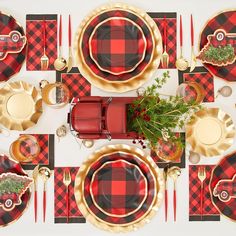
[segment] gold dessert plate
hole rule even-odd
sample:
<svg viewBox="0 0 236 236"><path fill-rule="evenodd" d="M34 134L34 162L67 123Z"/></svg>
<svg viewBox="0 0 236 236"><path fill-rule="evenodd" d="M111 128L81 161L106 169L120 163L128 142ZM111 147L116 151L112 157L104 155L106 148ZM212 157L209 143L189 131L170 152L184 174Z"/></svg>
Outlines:
<svg viewBox="0 0 236 236"><path fill-rule="evenodd" d="M225 151L232 145L235 135L235 127L232 118L225 112L218 108L208 108L199 111L194 114L192 119L186 126L186 139L188 143L192 146L192 151L196 152L202 155L210 157L222 154Z"/></svg>
<svg viewBox="0 0 236 236"><path fill-rule="evenodd" d="M10 130L18 130L20 131L25 130L35 125L40 117L42 113L42 101L41 96L34 86L25 82L21 81L16 81L18 82L7 83L4 87L0 89L0 123L5 127Z"/></svg>

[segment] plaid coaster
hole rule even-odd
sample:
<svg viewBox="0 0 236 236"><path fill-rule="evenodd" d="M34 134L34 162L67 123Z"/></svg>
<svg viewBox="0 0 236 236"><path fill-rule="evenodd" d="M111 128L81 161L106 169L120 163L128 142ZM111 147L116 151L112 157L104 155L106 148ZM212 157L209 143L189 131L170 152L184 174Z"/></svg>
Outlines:
<svg viewBox="0 0 236 236"><path fill-rule="evenodd" d="M146 43L144 35L141 28L133 22L131 22L123 18L111 18L102 23L93 33L91 37L90 51L92 58L95 62L102 70L116 74L124 73L132 70L140 64L145 55Z"/></svg>
<svg viewBox="0 0 236 236"><path fill-rule="evenodd" d="M86 223L85 219L80 212L77 206L76 201L74 195L74 183L76 175L79 169L80 168L74 167L55 167L54 172L54 222L57 223L67 223L66 200L66 188L64 184L63 183L63 174L65 169L69 170L71 175L71 179L72 181L69 188L69 199L70 215L68 224L69 223Z"/></svg>
<svg viewBox="0 0 236 236"><path fill-rule="evenodd" d="M153 19L156 23L158 27L163 39L164 31L163 32L164 24L164 18L166 15L167 31L167 52L169 55L169 64L168 68L176 68L175 64L176 60L176 54L177 48L176 46L177 42L176 38L177 26L177 22L176 17L177 19L177 13L173 12L161 13L154 12L156 13L151 12L149 13L148 13ZM161 62L159 68L162 68Z"/></svg>
<svg viewBox="0 0 236 236"><path fill-rule="evenodd" d="M33 71L36 70L41 70L41 67L40 60L43 54L43 21L45 18L46 28L46 55L48 56L49 60L49 65L48 70L54 70L54 66L53 64L55 60L57 57L57 15L26 15L26 33L28 41L28 45L27 56L26 66L27 70Z"/></svg>
<svg viewBox="0 0 236 236"><path fill-rule="evenodd" d="M214 79L212 74L207 70L203 67L197 67L193 70L195 71L190 72L188 68L188 70L183 72L181 71L178 72L179 78L179 84L180 84L186 81L196 82L202 85L205 90L206 94L205 98L204 98L203 102L214 102Z"/></svg>
<svg viewBox="0 0 236 236"><path fill-rule="evenodd" d="M144 176L137 166L122 160L115 161L106 163L99 168L94 175L91 184L91 190L90 192L93 197L95 204L96 202L97 207L109 214L120 216L130 214L135 211L138 207L142 205L147 195L147 182ZM110 204L107 204L108 200Z"/></svg>
<svg viewBox="0 0 236 236"><path fill-rule="evenodd" d="M236 11L234 10L229 10L231 11L226 11L219 14L213 18L209 20L207 24L203 30L201 34L200 45L200 49L202 49L207 43L207 37L209 34L213 34L217 29L222 29L226 31L228 33L236 33L236 26L235 28L236 22ZM217 67L219 66L214 66L210 64L204 64L204 65L210 72L216 76L229 81L236 81L236 61L232 64L227 66Z"/></svg>
<svg viewBox="0 0 236 236"><path fill-rule="evenodd" d="M68 73L65 71L60 71L62 72L57 71L56 74L56 80L57 82L61 82L68 86L69 89L71 94L71 99L83 96L90 96L91 94L91 85L80 73L77 67L75 67Z"/></svg>
<svg viewBox="0 0 236 236"><path fill-rule="evenodd" d="M224 201L223 201L219 199L219 195L212 197L213 202L220 212L228 218L235 221L236 219L236 207L235 188L236 184L235 186L236 180L235 182L236 168L236 154L235 152L223 158L216 166L212 173L212 177L210 185L211 193L212 191L213 194L214 190L220 194L221 191L224 190L222 197L224 197ZM223 184L223 183L223 179L228 181L228 183ZM228 194L232 198L228 199L226 198ZM222 182L219 186L219 181L222 181Z"/></svg>
<svg viewBox="0 0 236 236"><path fill-rule="evenodd" d="M201 202L200 198L201 188L201 183L199 179L198 178L198 167L200 166L194 165L190 165L189 168L189 221L201 221ZM203 208L203 214L202 221L220 221L220 217L219 213L212 203L210 194L209 189L209 185L212 169L215 167L211 165L205 165L206 174L206 178L204 182L204 187Z"/></svg>
<svg viewBox="0 0 236 236"><path fill-rule="evenodd" d="M158 167L163 168L167 165L169 165L169 167L174 166L172 165L177 166L181 168L185 168L185 148L182 153L181 157L173 162L166 162L159 157L158 156L155 151L151 150L150 154L152 158L158 166ZM171 150L167 145L166 150L166 156L169 151L170 153L174 150ZM184 142L185 138L185 133L180 133L181 137L181 138Z"/></svg>
<svg viewBox="0 0 236 236"><path fill-rule="evenodd" d="M27 47L25 46L20 53L11 53L7 55L5 59L0 61L0 69L1 67L0 74L0 82L2 81L6 81L12 77L15 74L19 72L25 59L26 55L26 49ZM4 13L0 12L0 34L3 35L7 35L12 31L14 30L20 32L23 37L25 35L24 30L16 21L13 17L9 15L5 15Z"/></svg>
<svg viewBox="0 0 236 236"><path fill-rule="evenodd" d="M2 226L6 226L11 223L18 219L18 218L22 216L22 215L26 209L29 203L31 195L30 190L27 190L22 196L21 198L22 202L21 204L16 206L13 210L9 211L5 211L1 206L0 209L0 227ZM21 165L18 163L9 159L7 156L4 156L0 155L0 174L10 172L15 173L19 175L26 175L23 171Z"/></svg>
<svg viewBox="0 0 236 236"><path fill-rule="evenodd" d="M93 73L93 74L98 76L106 80L113 81L125 81L134 77L135 76L139 75L147 66L151 59L151 55L153 50L153 45L154 47L152 40L151 33L145 22L139 17L132 13L128 11L116 10L112 11L107 11L93 18L89 25L85 28L82 40L82 43L81 48L85 63L90 69ZM145 57L143 61L138 65L136 69L129 73L122 74L118 76L110 74L99 69L95 63L91 58L89 54L89 40L90 36L94 29L98 24L104 20L111 17L123 17L131 20L141 27L147 41L147 47Z"/></svg>
<svg viewBox="0 0 236 236"><path fill-rule="evenodd" d="M23 168L27 170L33 170L35 166L39 164L41 165L45 165L49 167L52 171L54 168L54 134L30 134L35 137L36 137L40 147L40 152L36 159L31 162L26 163L22 163ZM26 150L25 150L26 152L28 151Z"/></svg>
<svg viewBox="0 0 236 236"><path fill-rule="evenodd" d="M149 208L153 201L155 193L154 189L155 187L155 181L153 176L148 166L141 160L131 154L125 153L116 152L116 153L107 154L92 164L85 178L84 183L84 198L86 202L92 213L102 220L109 223L116 224L124 224L134 222L147 213ZM148 193L147 197L145 201L140 208L140 209L130 215L122 217L110 216L106 214L98 208L97 208L92 199L90 192L90 186L92 177L94 172L101 166L106 163L110 161L116 161L118 160L124 160L130 163L138 166L146 178L148 182ZM113 199L111 197L112 193L117 194L111 190L110 194L106 194L108 197L106 203L109 207L111 203L109 199ZM113 183L113 176L109 175L107 180L111 183Z"/></svg>

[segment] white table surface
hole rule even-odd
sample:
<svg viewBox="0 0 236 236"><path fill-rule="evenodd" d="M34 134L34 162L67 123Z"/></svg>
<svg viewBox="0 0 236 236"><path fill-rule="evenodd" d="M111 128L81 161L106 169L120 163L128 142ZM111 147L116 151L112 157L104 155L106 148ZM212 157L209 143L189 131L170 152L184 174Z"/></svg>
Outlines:
<svg viewBox="0 0 236 236"><path fill-rule="evenodd" d="M177 223L173 223L172 204L170 199L169 219L168 223L164 223L164 209L163 204L160 210L151 222L135 232L130 232L129 235L137 235L135 236L148 235L203 235L210 234L215 236L222 235L235 235L236 224L222 217L220 222L188 222L189 201L188 184L188 160L186 166L178 182L178 198ZM193 14L195 22L195 42L198 42L200 30L208 19L216 13L225 9L236 8L236 0L227 1L223 0L174 0L126 0L125 2L135 5L147 11L156 12L176 12L183 15L184 39L184 55L190 60L190 14ZM71 235L97 235L111 235L111 233L99 230L88 222L85 224L54 224L54 198L53 177L48 182L48 199L47 222L42 224L42 209L39 210L39 221L36 225L34 221L33 201L31 200L29 208L21 218L16 222L8 227L0 228L0 236L29 235L55 235L60 236ZM0 0L0 10L12 14L25 28L25 20L26 14L43 14L47 13L56 14L62 14L64 19L64 25L67 25L67 20L68 14L71 14L72 20L73 33L75 33L78 26L83 18L92 10L98 6L107 2L100 0L36 0ZM94 146L90 149L80 147L72 135L69 134L59 142L55 138L55 166L79 166L82 161L93 151L107 144L126 143L132 145L132 141L116 140L109 142L104 140L96 141ZM69 106L59 110L52 109L44 106L44 113L36 126L26 131L26 133L55 133L56 128L65 123ZM22 80L26 81L37 86L41 79L45 79L51 81L55 81L55 72L36 72L27 71L24 63L20 73L13 77L10 81ZM236 100L236 83L230 83L234 90L232 96L228 98L219 97L215 103L205 105L212 107L219 107L223 109L231 115L236 124L236 111L235 106ZM12 141L16 139L19 133L17 132L12 132L8 138L0 134L0 153L8 154L9 147ZM175 95L178 80L178 75L177 70L170 70L171 74L171 78L168 82L161 90ZM135 91L117 95L104 92L92 86L92 95L136 96ZM210 163L214 164L218 162L221 156L208 159L202 158L201 163ZM215 91L228 82L215 78ZM64 30L64 55L67 55L67 30ZM226 153L236 150L235 143ZM39 208L42 201L42 196L39 196ZM156 75L161 75L162 71L158 70ZM152 79L144 85L145 86L152 83ZM39 193L42 189L42 182L39 187ZM170 190L173 182L169 182ZM168 197L172 200L172 195Z"/></svg>

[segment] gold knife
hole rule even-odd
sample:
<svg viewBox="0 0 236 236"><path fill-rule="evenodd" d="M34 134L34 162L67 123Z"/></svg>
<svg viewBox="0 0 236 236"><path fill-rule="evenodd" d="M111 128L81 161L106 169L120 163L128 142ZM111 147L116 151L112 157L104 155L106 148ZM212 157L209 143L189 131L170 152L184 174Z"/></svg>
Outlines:
<svg viewBox="0 0 236 236"><path fill-rule="evenodd" d="M33 172L34 186L34 209L35 223L37 222L37 180L39 172L39 165L38 165L34 168Z"/></svg>
<svg viewBox="0 0 236 236"><path fill-rule="evenodd" d="M193 20L192 13L191 16L191 59L190 72L191 72L195 69L196 65L196 57L194 51L194 33Z"/></svg>
<svg viewBox="0 0 236 236"><path fill-rule="evenodd" d="M73 58L71 44L71 34L72 36L71 29L71 17L69 14L69 20L68 33L69 49L69 55L67 63L67 73L70 72L73 66Z"/></svg>

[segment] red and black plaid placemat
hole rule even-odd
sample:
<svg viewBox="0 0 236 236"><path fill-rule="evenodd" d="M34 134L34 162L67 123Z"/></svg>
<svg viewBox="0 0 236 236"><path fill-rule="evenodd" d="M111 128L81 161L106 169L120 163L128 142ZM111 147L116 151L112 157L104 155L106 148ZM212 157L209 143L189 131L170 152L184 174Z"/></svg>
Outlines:
<svg viewBox="0 0 236 236"><path fill-rule="evenodd" d="M231 9L233 10L228 10L224 12L219 13L219 14L208 21L206 25L202 31L200 41L200 49L201 49L206 45L207 41L207 36L214 33L216 29L221 29L226 31L226 33L236 33L236 26L235 28L236 22L236 9ZM212 74L225 80L232 81L236 81L236 60L233 64L226 66L222 66L220 67L205 63L204 65Z"/></svg>
<svg viewBox="0 0 236 236"><path fill-rule="evenodd" d="M177 160L173 162L166 162L159 157L158 156L155 151L151 150L151 154L150 152L152 158L158 166L158 167L163 168L164 168L167 164L170 168L172 165L177 166L181 168L185 168L185 162L186 164L185 157L185 149L184 149L180 158ZM180 133L181 137L181 140L184 141L185 139L185 133ZM166 151L168 151L172 152L173 151L168 149L170 148L168 146Z"/></svg>
<svg viewBox="0 0 236 236"><path fill-rule="evenodd" d="M164 31L163 32L164 24L164 18L166 15L167 31L167 52L169 55L169 64L168 68L176 68L175 64L176 60L176 51L177 47L176 46L177 42L176 38L177 26L177 13L173 12L160 13L156 12L149 12L148 14L151 16L156 23L158 27L163 39ZM162 68L161 63L160 64L159 68Z"/></svg>
<svg viewBox="0 0 236 236"><path fill-rule="evenodd" d="M70 215L68 223L86 223L85 219L79 210L77 206L76 201L74 195L74 183L76 175L79 169L78 167L55 167L54 172L54 222L57 223L67 223L67 219L66 198L66 188L64 184L63 183L63 174L66 169L70 171L71 177L71 181L72 179L69 189L69 197Z"/></svg>
<svg viewBox="0 0 236 236"><path fill-rule="evenodd" d="M62 72L57 71L56 74L56 80L57 82L61 82L68 86L69 89L71 94L71 99L74 98L85 96L90 96L91 94L91 85L82 75L79 71L77 67L73 67L71 71L68 73L65 71L60 71Z"/></svg>
<svg viewBox="0 0 236 236"><path fill-rule="evenodd" d="M212 169L215 167L212 165L205 165L206 174L206 178L204 182L204 187L203 208L203 215L201 218L201 202L200 198L201 188L201 183L199 179L198 178L198 170L199 166L195 165L190 165L189 168L189 221L220 221L220 217L219 213L212 203L209 189L209 185Z"/></svg>
<svg viewBox="0 0 236 236"><path fill-rule="evenodd" d="M7 55L5 59L0 61L0 82L2 81L6 81L15 74L19 72L25 59L26 55L26 50L27 46L26 46L18 53L10 53ZM12 16L4 14L5 13L0 12L0 35L8 35L12 30L20 32L23 37L25 34L23 27L19 25L19 24Z"/></svg>
<svg viewBox="0 0 236 236"><path fill-rule="evenodd" d="M203 102L214 102L214 80L213 76L208 70L203 67L197 67L193 70L195 71L190 72L189 69L183 72L182 71L178 71L179 80L179 84L190 81L192 82L196 82L202 85L205 90L206 94L205 98L204 98Z"/></svg>
<svg viewBox="0 0 236 236"><path fill-rule="evenodd" d="M39 164L41 165L48 166L52 171L54 168L54 134L30 134L37 138L40 148L40 152L36 159L31 162L26 163L22 163L24 169L29 170L33 170L35 166Z"/></svg>
<svg viewBox="0 0 236 236"><path fill-rule="evenodd" d="M40 60L43 54L43 20L45 20L46 26L46 54L49 59L49 65L48 70L54 70L54 62L57 57L57 15L53 14L48 15L26 15L26 34L28 42L28 46L26 66L27 70L32 71L37 70L41 70Z"/></svg>

